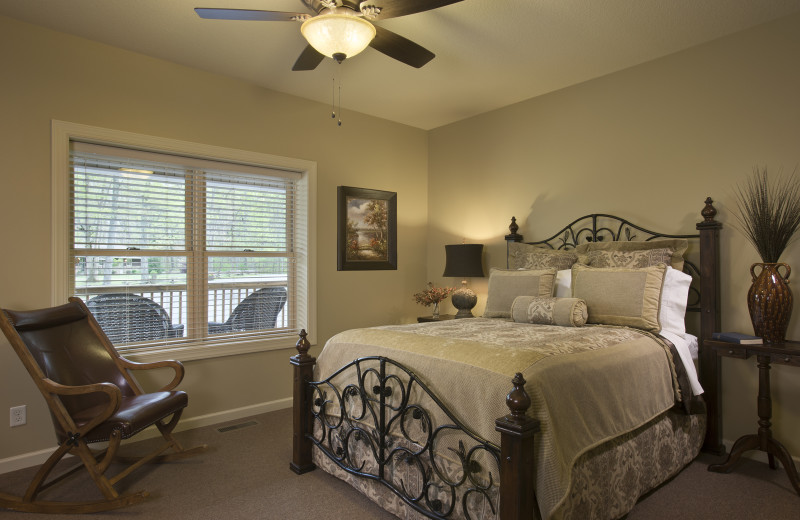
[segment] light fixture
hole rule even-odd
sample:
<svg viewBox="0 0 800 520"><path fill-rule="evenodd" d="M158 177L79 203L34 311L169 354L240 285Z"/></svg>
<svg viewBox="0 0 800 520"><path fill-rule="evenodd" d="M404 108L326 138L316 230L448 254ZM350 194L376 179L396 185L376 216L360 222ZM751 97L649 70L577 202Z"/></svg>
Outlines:
<svg viewBox="0 0 800 520"><path fill-rule="evenodd" d="M345 59L356 55L365 49L376 35L376 29L369 21L357 16L346 14L333 13L315 16L305 21L301 27L301 32L311 46L320 53L335 60L340 63Z"/></svg>
<svg viewBox="0 0 800 520"><path fill-rule="evenodd" d="M483 244L457 244L455 245L446 245L446 264L443 276L448 277L457 277L462 278L462 287L454 292L451 297L451 302L458 311L455 318L465 318L474 317L471 310L477 304L477 297L473 291L466 287L466 277L483 277L482 256Z"/></svg>

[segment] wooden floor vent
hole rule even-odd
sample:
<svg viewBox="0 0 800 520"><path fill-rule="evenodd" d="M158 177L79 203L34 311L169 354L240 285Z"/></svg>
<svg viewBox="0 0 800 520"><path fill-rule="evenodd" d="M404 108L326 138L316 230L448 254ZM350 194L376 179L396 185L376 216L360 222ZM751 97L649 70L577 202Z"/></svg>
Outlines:
<svg viewBox="0 0 800 520"><path fill-rule="evenodd" d="M228 426L217 428L218 433L225 433L257 425L260 424L256 421L248 421L241 423Z"/></svg>

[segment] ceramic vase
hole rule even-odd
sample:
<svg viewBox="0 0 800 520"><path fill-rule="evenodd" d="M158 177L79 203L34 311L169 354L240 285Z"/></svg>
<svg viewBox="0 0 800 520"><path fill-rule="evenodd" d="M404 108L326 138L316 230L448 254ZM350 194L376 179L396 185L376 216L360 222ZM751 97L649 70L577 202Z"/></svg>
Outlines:
<svg viewBox="0 0 800 520"><path fill-rule="evenodd" d="M752 285L748 292L748 306L755 335L760 337L767 343L779 343L784 341L793 305L793 297L788 283L791 269L786 263L756 263L751 266ZM784 275L779 271L784 267Z"/></svg>

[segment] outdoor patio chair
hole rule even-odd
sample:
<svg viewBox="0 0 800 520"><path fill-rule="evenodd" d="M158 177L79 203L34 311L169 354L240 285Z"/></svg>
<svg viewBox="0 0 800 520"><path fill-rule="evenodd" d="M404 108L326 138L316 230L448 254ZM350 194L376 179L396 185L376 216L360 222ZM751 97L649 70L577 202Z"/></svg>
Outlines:
<svg viewBox="0 0 800 520"><path fill-rule="evenodd" d="M224 323L214 322L209 322L208 330L209 334L216 334L276 328L276 320L287 300L287 292L285 287L265 287L252 293L239 303Z"/></svg>
<svg viewBox="0 0 800 520"><path fill-rule="evenodd" d="M151 299L131 293L109 293L99 295L88 300L86 305L113 344L120 344L182 337L184 328L183 324L173 325L170 316L163 307Z"/></svg>
<svg viewBox="0 0 800 520"><path fill-rule="evenodd" d="M182 381L184 373L183 365L176 361L162 361L150 363L135 363L121 358L82 300L72 297L67 304L58 307L29 311L0 310L0 327L47 402L53 421L58 447L40 468L22 497L0 493L0 507L19 511L49 513L86 513L119 508L146 500L148 493L142 491L121 496L113 485L143 464L187 457L206 450L205 444L185 451L171 434L188 402L187 393L173 389ZM81 467L85 468L105 499L80 502L61 502L36 500L39 493ZM122 441L154 424L165 440L158 448L143 457L133 458L117 456L117 451ZM171 382L156 392L145 393L131 374L132 370L163 368L173 368L175 375ZM80 463L59 476L46 481L58 462L67 454L74 455ZM114 460L131 464L111 478L104 475ZM89 448L89 444L107 442L107 447L96 452Z"/></svg>

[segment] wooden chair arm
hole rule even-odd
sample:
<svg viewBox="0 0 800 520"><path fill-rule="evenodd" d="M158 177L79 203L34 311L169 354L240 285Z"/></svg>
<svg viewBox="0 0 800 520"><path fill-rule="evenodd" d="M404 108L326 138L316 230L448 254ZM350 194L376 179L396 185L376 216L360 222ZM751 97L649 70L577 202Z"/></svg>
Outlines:
<svg viewBox="0 0 800 520"><path fill-rule="evenodd" d="M175 375L172 381L162 388L159 391L169 391L175 388L182 380L184 376L184 366L178 360L166 360L146 363L134 362L119 356L120 363L125 369L140 370L146 370L160 368L173 368L175 372Z"/></svg>
<svg viewBox="0 0 800 520"><path fill-rule="evenodd" d="M73 428L83 435L102 423L114 414L119 408L121 401L121 391L117 386L111 383L99 383L75 386L63 385L48 378L42 380L43 387L49 392L58 395L78 395L102 392L108 396L109 402L101 413L81 428L77 428L72 424ZM65 410L65 417L69 417Z"/></svg>

